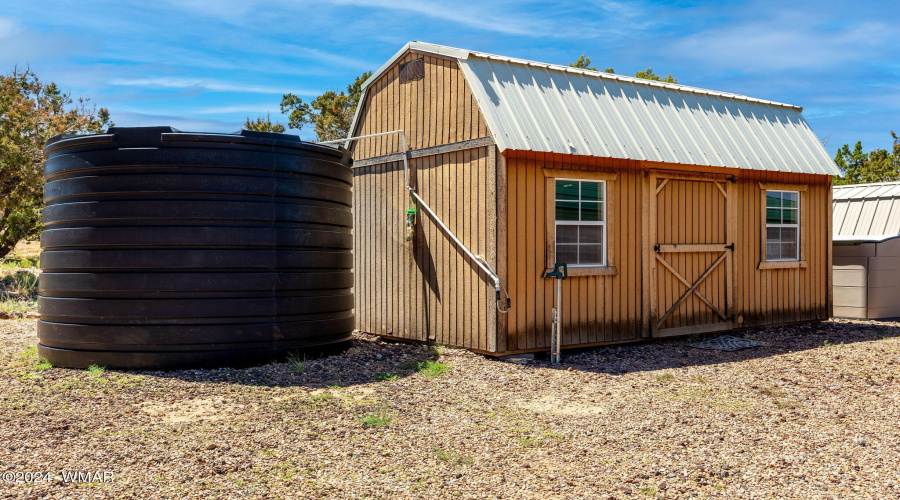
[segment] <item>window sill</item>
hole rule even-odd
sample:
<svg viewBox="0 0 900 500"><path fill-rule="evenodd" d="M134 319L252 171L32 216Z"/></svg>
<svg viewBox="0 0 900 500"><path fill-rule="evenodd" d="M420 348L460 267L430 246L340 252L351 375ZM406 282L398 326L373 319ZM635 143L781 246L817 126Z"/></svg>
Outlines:
<svg viewBox="0 0 900 500"><path fill-rule="evenodd" d="M800 260L798 261L764 261L759 263L758 269L762 270L771 269L784 269L803 268L807 268L807 262L804 260Z"/></svg>
<svg viewBox="0 0 900 500"><path fill-rule="evenodd" d="M615 266L586 266L582 267L568 267L568 276L572 277L579 276L587 276L610 275L617 275L617 270Z"/></svg>

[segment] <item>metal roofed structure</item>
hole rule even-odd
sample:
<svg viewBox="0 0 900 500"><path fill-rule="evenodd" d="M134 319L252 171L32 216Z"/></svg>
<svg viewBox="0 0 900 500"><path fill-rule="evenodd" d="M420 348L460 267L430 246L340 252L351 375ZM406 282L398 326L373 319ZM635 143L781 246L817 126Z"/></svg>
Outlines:
<svg viewBox="0 0 900 500"><path fill-rule="evenodd" d="M874 319L900 317L900 293L897 288L900 281L900 181L879 183L833 186L833 288L835 316Z"/></svg>
<svg viewBox="0 0 900 500"><path fill-rule="evenodd" d="M895 237L900 234L900 181L880 183L834 186L833 191L833 229L836 242L863 241L871 241L875 237L879 237L878 241ZM861 239L852 237L867 237Z"/></svg>
<svg viewBox="0 0 900 500"><path fill-rule="evenodd" d="M409 42L364 83L362 102L369 85L375 81L409 50L456 59L487 122L491 134L501 153L507 149L768 171L836 175L841 173L801 115L801 107L729 93L495 55L420 42ZM355 130L360 112L358 108L351 130Z"/></svg>

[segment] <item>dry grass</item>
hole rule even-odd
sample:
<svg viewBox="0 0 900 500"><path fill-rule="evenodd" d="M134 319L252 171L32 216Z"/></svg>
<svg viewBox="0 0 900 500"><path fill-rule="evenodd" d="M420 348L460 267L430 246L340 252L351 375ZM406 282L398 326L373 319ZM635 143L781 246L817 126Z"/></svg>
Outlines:
<svg viewBox="0 0 900 500"><path fill-rule="evenodd" d="M35 342L33 321L0 321L0 462L7 471L63 470L112 471L111 483L65 484L56 480L33 485L3 484L0 497L47 498L686 498L897 498L900 493L900 324L840 322L752 331L767 347L730 353L689 349L681 339L568 353L558 368L541 361L521 366L447 348L436 354L425 346L386 343L360 334L354 347L341 355L306 362L303 371L288 363L245 369L196 370L165 373L50 368L30 349Z"/></svg>
<svg viewBox="0 0 900 500"><path fill-rule="evenodd" d="M19 243L13 251L5 258L0 261L0 313L14 313L18 315L23 315L37 310L38 285L40 248L37 241L26 241Z"/></svg>

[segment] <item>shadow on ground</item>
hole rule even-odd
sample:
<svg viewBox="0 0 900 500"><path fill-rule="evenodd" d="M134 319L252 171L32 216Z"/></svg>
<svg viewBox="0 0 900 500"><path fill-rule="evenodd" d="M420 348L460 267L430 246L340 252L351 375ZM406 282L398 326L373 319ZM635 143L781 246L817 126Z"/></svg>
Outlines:
<svg viewBox="0 0 900 500"><path fill-rule="evenodd" d="M733 335L765 342L763 346L728 352L724 351L697 349L686 345L698 339L677 338L652 340L637 343L567 351L563 350L562 363L550 366L546 356L541 356L527 366L539 366L618 375L634 372L651 371L746 361L754 359L780 355L834 345L873 341L900 336L900 323L893 321L874 321L831 320L822 322L751 329L739 332L713 334L700 336L701 341L723 335Z"/></svg>
<svg viewBox="0 0 900 500"><path fill-rule="evenodd" d="M438 357L431 346L405 343L387 342L370 335L358 335L353 345L345 351L328 356L313 359L295 358L287 362L276 362L260 366L245 368L229 368L159 371L130 371L126 373L161 378L172 378L194 382L225 383L260 386L281 387L301 386L313 389L345 387L385 380L393 380L413 375L424 370L434 369L432 365Z"/></svg>
<svg viewBox="0 0 900 500"><path fill-rule="evenodd" d="M763 346L731 352L690 348L687 344L697 338L656 339L643 342L564 351L561 365L550 365L546 353L540 353L524 369L547 368L619 375L629 373L738 362L797 352L834 345L873 341L900 336L900 323L893 321L867 321L833 320L824 322L752 329L732 334L765 342ZM343 352L322 358L270 364L255 367L162 371L127 371L132 374L204 383L223 383L255 386L325 388L346 387L408 377L431 367L439 357L434 347L420 344L386 341L372 335L357 335L353 346ZM497 358L484 357L491 362L505 363ZM699 336L703 339L713 338L721 334Z"/></svg>

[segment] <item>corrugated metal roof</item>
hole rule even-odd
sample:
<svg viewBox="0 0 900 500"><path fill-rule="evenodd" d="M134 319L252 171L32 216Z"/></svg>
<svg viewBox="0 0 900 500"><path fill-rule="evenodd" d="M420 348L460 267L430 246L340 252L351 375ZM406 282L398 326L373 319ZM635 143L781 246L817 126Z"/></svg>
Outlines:
<svg viewBox="0 0 900 500"><path fill-rule="evenodd" d="M896 235L900 234L900 182L882 183L834 186L833 191L833 235L838 236L873 236Z"/></svg>
<svg viewBox="0 0 900 500"><path fill-rule="evenodd" d="M365 83L373 82L408 50L456 58L462 69L500 150L513 149L745 169L837 175L841 173L804 120L797 106L691 87L511 58L411 41Z"/></svg>
<svg viewBox="0 0 900 500"><path fill-rule="evenodd" d="M900 197L900 181L896 182L890 182L848 185L833 186L833 197L835 200L840 199L856 199Z"/></svg>

